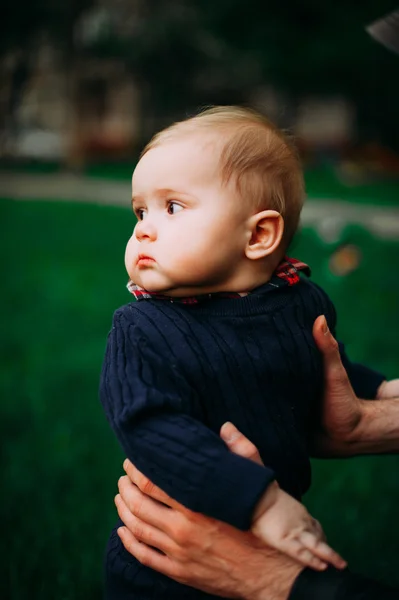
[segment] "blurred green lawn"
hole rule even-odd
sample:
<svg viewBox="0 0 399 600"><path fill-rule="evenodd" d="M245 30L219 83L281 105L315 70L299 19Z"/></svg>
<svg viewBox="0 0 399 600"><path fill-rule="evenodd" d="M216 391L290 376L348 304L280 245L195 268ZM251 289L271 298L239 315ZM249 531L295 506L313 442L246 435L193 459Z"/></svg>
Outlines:
<svg viewBox="0 0 399 600"><path fill-rule="evenodd" d="M135 223L130 210L91 205L0 200L2 278L2 367L0 375L1 409L1 515L2 597L14 600L98 600L102 594L102 557L107 535L116 518L113 503L122 457L97 400L98 380L105 343L114 309L131 300L125 289L126 277L123 264L124 245ZM316 516L321 520L332 544L341 551L355 570L399 585L398 556L399 457L392 456L334 461L314 461L314 484L305 501ZM324 245L313 230L304 230L299 236L291 253L312 264L314 279L326 288L338 308L340 337L346 341L350 356L384 370L389 377L399 376L399 285L397 275L399 242L379 242L357 227L347 227L338 243L353 243L361 249L363 261L359 270L345 277L332 276L327 263L338 244Z"/></svg>
<svg viewBox="0 0 399 600"><path fill-rule="evenodd" d="M307 194L311 198L322 198L337 199L358 204L378 204L378 206L398 206L399 182L398 177L386 178L376 178L362 182L362 176L358 181L354 180L349 184L339 176L337 166L332 163L326 162L317 166L305 167L304 174ZM116 180L130 182L135 163L135 158L124 162L89 162L82 170L81 174L89 178L103 179L115 181ZM50 175L64 172L65 166L58 162L51 162L35 161L18 163L0 164L0 173L2 168L9 172L25 174L46 174Z"/></svg>

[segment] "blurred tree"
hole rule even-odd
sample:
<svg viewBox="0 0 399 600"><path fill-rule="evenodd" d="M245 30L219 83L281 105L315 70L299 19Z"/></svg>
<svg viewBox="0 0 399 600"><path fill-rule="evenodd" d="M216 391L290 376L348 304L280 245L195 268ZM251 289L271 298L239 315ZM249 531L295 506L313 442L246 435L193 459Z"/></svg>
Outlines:
<svg viewBox="0 0 399 600"><path fill-rule="evenodd" d="M285 2L253 0L190 0L19 0L7 6L7 19L1 19L0 53L12 46L26 47L34 32L47 30L64 50L66 59L71 63L87 58L107 59L116 58L124 63L142 91L142 102L150 129L156 116L162 115L165 122L205 104L246 102L253 88L262 84L273 85L286 94L288 104L295 106L297 98L312 94L343 94L356 103L361 127L372 137L379 135L399 147L399 121L396 115L399 92L398 59L370 39L363 28L374 19L395 8L395 3L390 0L365 0L361 3L348 3L343 0L304 0L300 3L290 0ZM90 11L92 19L82 38L82 24ZM146 138L152 131L146 131L142 133Z"/></svg>
<svg viewBox="0 0 399 600"><path fill-rule="evenodd" d="M65 57L73 47L73 35L75 24L80 15L96 1L93 0L19 0L14 2L7 2L7 6L2 8L2 17L0 21L0 55L12 49L27 49L36 36L44 32L48 34L62 47L66 50Z"/></svg>
<svg viewBox="0 0 399 600"><path fill-rule="evenodd" d="M366 33L364 27L375 18L393 9L393 2L384 0L366 0L359 4L338 0L320 3L313 0L268 3L258 0L220 0L216 3L212 0L193 0L189 4L179 0L160 1L156 0L136 1L136 23L133 34L124 38L123 51L133 74L143 83L145 109L169 117L205 104L223 102L242 102L246 100L251 89L263 83L270 84L285 92L294 105L297 98L313 94L342 94L354 101L358 108L360 125L371 137L383 132L386 140L399 146L399 121L396 116L399 93L399 66L397 58L373 42Z"/></svg>

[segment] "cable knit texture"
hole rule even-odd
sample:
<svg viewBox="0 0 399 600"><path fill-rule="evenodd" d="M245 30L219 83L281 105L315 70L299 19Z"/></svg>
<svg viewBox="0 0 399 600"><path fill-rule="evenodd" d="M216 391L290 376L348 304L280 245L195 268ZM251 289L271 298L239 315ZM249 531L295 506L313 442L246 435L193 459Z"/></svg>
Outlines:
<svg viewBox="0 0 399 600"><path fill-rule="evenodd" d="M254 507L274 477L286 491L299 499L310 485L310 471L308 442L318 418L323 382L322 362L312 337L312 327L317 315L324 314L333 333L336 325L335 309L323 290L309 281L302 280L298 285L281 287L263 286L248 296L237 299L215 298L193 305L150 299L129 304L116 311L108 341L101 379L100 396L108 419L126 455L149 478L171 496L189 508L227 522L241 529L249 528ZM109 541L106 560L107 582L107 598L115 600L207 598L211 596L178 584L139 564L122 546L114 530ZM258 448L266 468L230 453L219 437L220 426L227 420L232 421ZM374 398L383 376L362 366L350 363L341 344L341 355L356 392L363 398Z"/></svg>

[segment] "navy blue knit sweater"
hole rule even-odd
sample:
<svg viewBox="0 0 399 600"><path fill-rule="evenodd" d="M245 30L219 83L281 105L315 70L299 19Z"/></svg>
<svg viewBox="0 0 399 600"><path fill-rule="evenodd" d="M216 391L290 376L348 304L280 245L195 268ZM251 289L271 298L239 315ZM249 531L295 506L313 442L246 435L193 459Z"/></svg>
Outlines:
<svg viewBox="0 0 399 600"><path fill-rule="evenodd" d="M127 457L156 484L171 496L189 508L227 522L241 529L249 528L254 507L270 482L276 478L282 488L299 500L310 484L309 441L318 422L323 381L322 360L312 338L312 327L317 315L324 314L334 334L336 323L335 309L323 290L306 279L295 285L274 287L268 284L239 299L214 298L192 305L153 299L131 303L116 311L108 340L99 393L108 419ZM115 600L169 598L210 598L208 595L178 584L141 565L125 551L114 530L107 548L107 598ZM227 420L233 422L259 449L265 468L230 453L219 437L220 426ZM373 399L384 376L350 362L341 345L341 354L357 396Z"/></svg>

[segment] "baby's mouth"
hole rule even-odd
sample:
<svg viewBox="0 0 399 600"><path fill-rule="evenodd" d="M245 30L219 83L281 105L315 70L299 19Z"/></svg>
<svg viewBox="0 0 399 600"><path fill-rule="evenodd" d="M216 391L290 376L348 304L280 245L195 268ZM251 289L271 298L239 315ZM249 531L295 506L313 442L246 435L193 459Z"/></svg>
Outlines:
<svg viewBox="0 0 399 600"><path fill-rule="evenodd" d="M147 266L151 266L155 264L155 260L151 257L146 255L139 255L137 261L137 266L143 266L143 267Z"/></svg>

